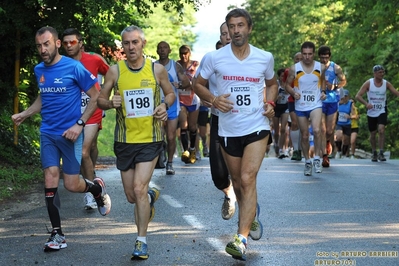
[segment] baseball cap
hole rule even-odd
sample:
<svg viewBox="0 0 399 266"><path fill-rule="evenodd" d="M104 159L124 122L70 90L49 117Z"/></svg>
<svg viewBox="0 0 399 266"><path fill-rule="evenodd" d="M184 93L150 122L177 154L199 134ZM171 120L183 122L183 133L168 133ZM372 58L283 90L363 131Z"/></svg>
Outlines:
<svg viewBox="0 0 399 266"><path fill-rule="evenodd" d="M346 89L344 89L344 96L349 96L349 91Z"/></svg>
<svg viewBox="0 0 399 266"><path fill-rule="evenodd" d="M381 70L385 70L383 66L381 65L375 65L373 68L373 72L376 72Z"/></svg>

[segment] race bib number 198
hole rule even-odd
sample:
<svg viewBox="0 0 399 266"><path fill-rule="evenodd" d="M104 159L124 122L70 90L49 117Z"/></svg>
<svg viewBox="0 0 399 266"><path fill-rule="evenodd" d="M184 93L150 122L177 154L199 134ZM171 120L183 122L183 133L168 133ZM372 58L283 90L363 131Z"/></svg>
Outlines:
<svg viewBox="0 0 399 266"><path fill-rule="evenodd" d="M154 102L153 91L150 87L137 90L124 90L124 100L126 112L126 118L135 118L148 116L152 116L154 108Z"/></svg>

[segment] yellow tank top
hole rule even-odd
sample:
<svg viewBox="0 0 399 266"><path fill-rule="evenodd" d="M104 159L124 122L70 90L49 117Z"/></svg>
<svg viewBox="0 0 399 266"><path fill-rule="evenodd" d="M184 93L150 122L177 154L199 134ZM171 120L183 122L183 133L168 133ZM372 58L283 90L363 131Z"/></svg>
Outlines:
<svg viewBox="0 0 399 266"><path fill-rule="evenodd" d="M136 71L129 69L125 60L118 62L119 75L115 89L119 90L122 100L121 107L116 109L116 118L115 135L114 139L116 142L131 143L149 143L162 141L161 126L161 121L153 117L153 111L161 102L160 87L156 80L154 72L154 63L149 59L145 59L144 65L140 70Z"/></svg>
<svg viewBox="0 0 399 266"><path fill-rule="evenodd" d="M358 119L351 119L351 128L356 128L360 127L358 125ZM356 106L354 106L355 113L357 116L358 114L358 110ZM352 104L354 105L354 103Z"/></svg>

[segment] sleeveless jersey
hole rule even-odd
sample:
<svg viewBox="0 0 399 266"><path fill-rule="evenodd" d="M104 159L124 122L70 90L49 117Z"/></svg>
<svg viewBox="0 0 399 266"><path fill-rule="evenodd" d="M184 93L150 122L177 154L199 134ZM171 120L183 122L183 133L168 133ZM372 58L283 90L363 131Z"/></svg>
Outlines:
<svg viewBox="0 0 399 266"><path fill-rule="evenodd" d="M359 128L358 121L358 119L352 119L351 122L351 128ZM354 114L357 115L358 115L358 110L356 106L354 104Z"/></svg>
<svg viewBox="0 0 399 266"><path fill-rule="evenodd" d="M175 87L174 87L172 82L179 82L179 80L177 74L176 65L176 61L170 59L168 63L164 66L168 73L169 80L172 84L172 88L173 87L176 99L174 100L178 102L178 110L180 110L180 105L178 99L178 89ZM159 90L161 91L161 96L162 102L164 101L164 97L163 90ZM159 63L158 59L155 63Z"/></svg>
<svg viewBox="0 0 399 266"><path fill-rule="evenodd" d="M45 66L43 62L35 66L34 71L37 81L39 87L39 91L42 103L41 113L42 119L40 132L57 135L62 135L64 131L73 126L81 116L81 90L86 92L97 83L97 78L92 74L78 61L68 57L62 56L59 62L50 66Z"/></svg>
<svg viewBox="0 0 399 266"><path fill-rule="evenodd" d="M289 95L282 86L281 87L279 80L278 83L278 98L276 104L281 105L287 105L288 101L288 97Z"/></svg>
<svg viewBox="0 0 399 266"><path fill-rule="evenodd" d="M325 72L325 80L332 84L336 84L338 83L337 78L337 76L335 72L335 63L331 61L328 67ZM330 90L326 88L326 99L322 102L327 103L335 103L339 102L339 95L337 98L337 94L338 90Z"/></svg>
<svg viewBox="0 0 399 266"><path fill-rule="evenodd" d="M199 98L195 93L193 89L189 89L191 90L178 90L180 104L187 106L195 105L199 102ZM193 77L194 77L198 67L199 67L199 62L194 60L193 60L191 64L185 69L185 73L189 80L191 81ZM180 60L176 61L180 63Z"/></svg>
<svg viewBox="0 0 399 266"><path fill-rule="evenodd" d="M314 68L310 74L304 72L301 62L295 63L295 72L294 87L301 95L300 99L295 101L295 111L310 111L314 109L322 106L321 95L321 66L320 62L316 61L314 63Z"/></svg>
<svg viewBox="0 0 399 266"><path fill-rule="evenodd" d="M233 53L230 43L216 51L209 52L200 73L203 78L209 80L212 75L216 75L216 89L218 95L226 94L230 94L229 100L234 103L233 109L227 113L219 112L219 123L218 134L222 137L238 137L247 135L262 130L270 130L269 119L262 115L264 111L263 106L263 94L265 79L269 80L274 77L274 59L271 53L259 49L251 45L249 46L250 52L247 58L239 61Z"/></svg>
<svg viewBox="0 0 399 266"><path fill-rule="evenodd" d="M368 103L369 103L373 105L372 109L367 110L367 115L371 117L378 117L380 114L385 113L386 101L386 81L387 80L383 79L382 86L378 87L375 86L374 82L374 78L372 78L368 81L370 81L370 86L368 92L367 91Z"/></svg>
<svg viewBox="0 0 399 266"><path fill-rule="evenodd" d="M352 103L351 101L346 102L348 103L343 104L339 104L338 111L338 116L337 125L346 126L350 126L351 124L351 119L346 117L348 116L346 115L350 115L351 111Z"/></svg>
<svg viewBox="0 0 399 266"><path fill-rule="evenodd" d="M153 111L161 102L160 87L156 80L154 72L154 64L150 59L146 58L143 66L140 70L136 71L129 69L125 60L120 61L117 63L119 74L116 87L120 94L122 99L122 103L121 107L116 109L116 118L115 135L114 139L116 142L131 143L145 143L158 142L163 140L161 132L161 121L153 117Z"/></svg>

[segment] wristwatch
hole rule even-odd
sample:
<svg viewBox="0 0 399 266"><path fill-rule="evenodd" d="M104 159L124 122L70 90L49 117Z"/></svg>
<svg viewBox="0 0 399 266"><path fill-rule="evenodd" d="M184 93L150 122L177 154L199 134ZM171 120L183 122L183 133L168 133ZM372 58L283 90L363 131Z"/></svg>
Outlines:
<svg viewBox="0 0 399 266"><path fill-rule="evenodd" d="M81 119L79 119L79 121L78 119L76 123L80 126L84 127L85 126L85 122Z"/></svg>

